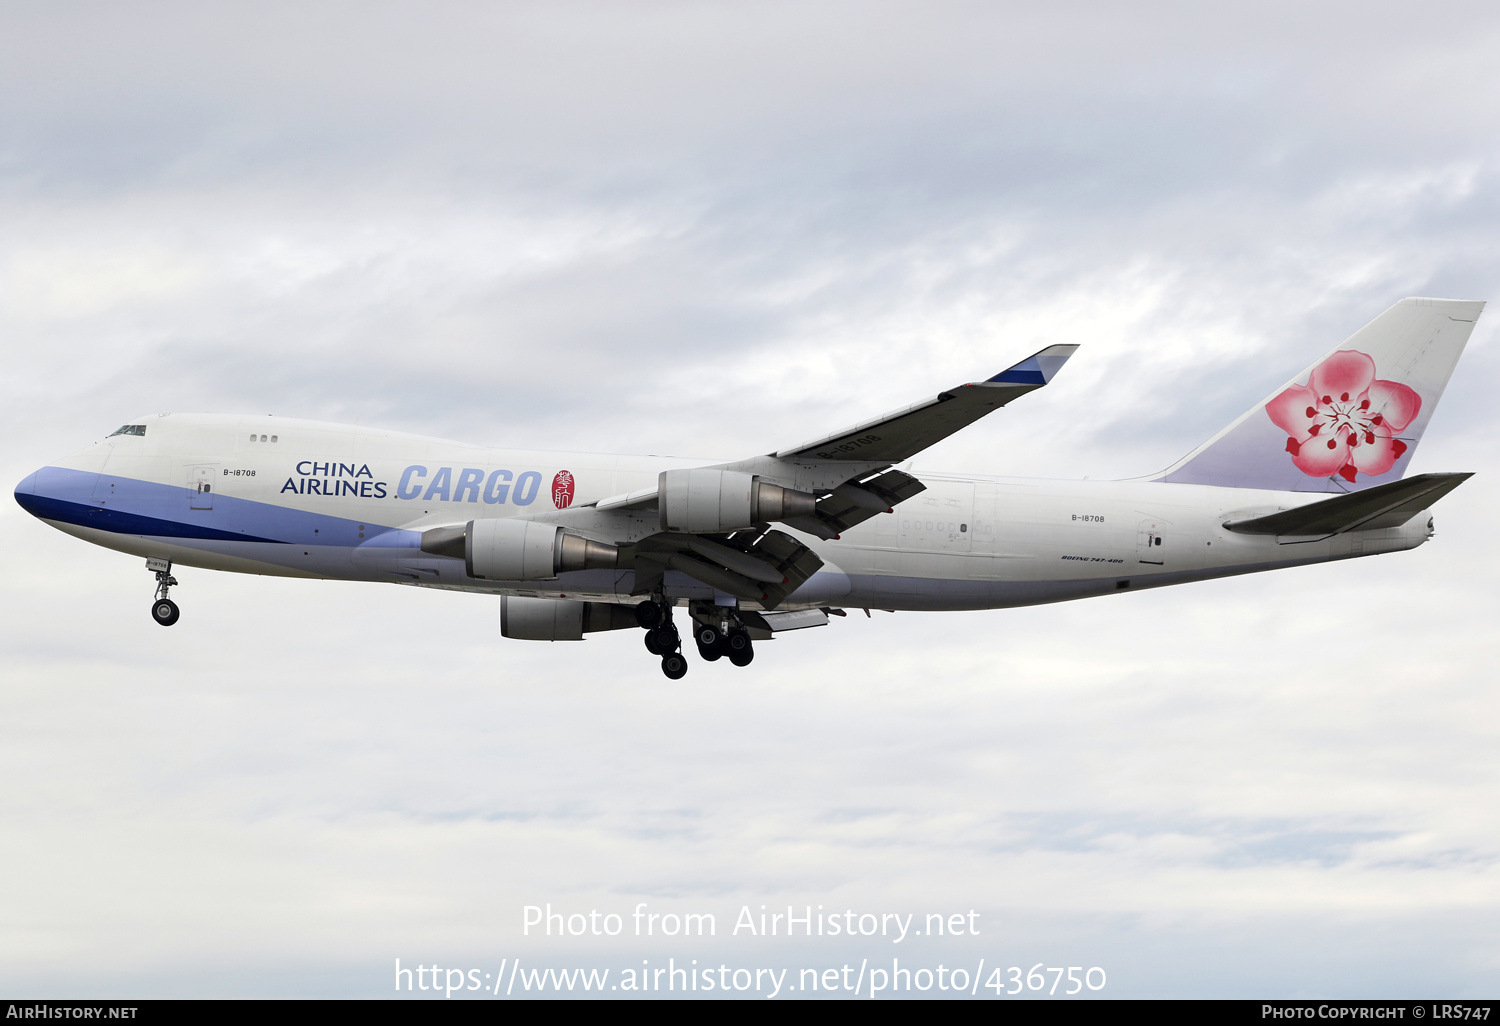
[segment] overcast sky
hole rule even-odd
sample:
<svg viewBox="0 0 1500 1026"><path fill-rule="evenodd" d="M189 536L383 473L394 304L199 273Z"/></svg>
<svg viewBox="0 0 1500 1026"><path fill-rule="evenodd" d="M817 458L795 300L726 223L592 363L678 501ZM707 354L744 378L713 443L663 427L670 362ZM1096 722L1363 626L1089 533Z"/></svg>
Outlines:
<svg viewBox="0 0 1500 1026"><path fill-rule="evenodd" d="M10 4L0 10L0 461L11 483L146 411L258 412L378 425L502 446L739 457L803 441L1003 367L1048 343L1084 345L1055 383L919 457L927 469L1076 478L1133 476L1162 469L1402 296L1500 299L1500 15L1491 4L426 4ZM501 640L495 600L402 588L178 572L182 622L165 632L148 618L152 581L138 559L83 545L5 504L0 533L11 559L0 590L0 990L11 995L384 995L395 964L636 966L644 958L819 967L899 956L915 964L1101 966L1110 996L1489 995L1500 986L1500 700L1496 694L1497 313L1483 317L1410 470L1479 472L1437 508L1438 537L1416 552L1020 611L856 616L761 647L750 669L698 663L668 683L633 631L557 646ZM743 903L879 912L980 911L980 938L761 946L725 936ZM561 910L716 912L717 944L523 939L521 907L550 901Z"/></svg>

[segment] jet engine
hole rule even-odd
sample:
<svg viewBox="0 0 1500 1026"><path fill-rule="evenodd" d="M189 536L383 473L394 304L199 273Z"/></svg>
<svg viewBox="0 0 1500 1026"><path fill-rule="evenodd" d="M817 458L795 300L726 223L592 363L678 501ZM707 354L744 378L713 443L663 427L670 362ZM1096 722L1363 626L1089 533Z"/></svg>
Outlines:
<svg viewBox="0 0 1500 1026"><path fill-rule="evenodd" d="M665 470L658 479L658 503L662 529L671 532L713 534L748 529L758 524L812 515L816 509L816 495L764 482L757 476L741 472L711 469Z"/></svg>
<svg viewBox="0 0 1500 1026"><path fill-rule="evenodd" d="M580 641L585 633L639 627L633 607L605 603L509 596L503 596L501 610L501 635L511 639L542 641Z"/></svg>
<svg viewBox="0 0 1500 1026"><path fill-rule="evenodd" d="M614 568L620 554L616 545L591 540L568 532L557 526L518 519L484 519L470 522L461 528L435 528L422 533L421 549L428 553L464 558L469 577L490 580L515 581L552 579L562 572Z"/></svg>

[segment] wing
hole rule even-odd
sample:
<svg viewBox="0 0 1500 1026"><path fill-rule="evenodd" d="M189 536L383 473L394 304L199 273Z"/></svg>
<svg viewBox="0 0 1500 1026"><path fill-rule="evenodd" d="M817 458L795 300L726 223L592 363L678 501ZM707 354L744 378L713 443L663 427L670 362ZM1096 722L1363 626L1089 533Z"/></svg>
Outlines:
<svg viewBox="0 0 1500 1026"><path fill-rule="evenodd" d="M962 385L920 402L824 438L776 453L774 459L787 462L826 461L832 469L852 461L866 466L819 498L815 515L786 521L787 525L827 539L837 538L842 532L926 489L920 481L903 472L885 468L906 460L1024 394L1046 385L1079 347L1075 345L1054 345L1042 350L986 380Z"/></svg>
<svg viewBox="0 0 1500 1026"><path fill-rule="evenodd" d="M931 398L808 444L703 470L730 471L815 497L812 513L779 519L788 527L826 539L837 539L844 530L893 508L926 488L919 480L894 466L1026 393L1046 385L1079 347L1055 344L988 379L959 386ZM659 488L644 488L571 509L534 515L591 538L619 545L619 567L635 570L635 594L652 594L669 570L679 571L724 592L774 610L823 565L822 559L803 543L766 523L711 534L667 530L658 515Z"/></svg>
<svg viewBox="0 0 1500 1026"><path fill-rule="evenodd" d="M900 463L1024 394L1046 385L1077 349L1077 345L1053 345L986 380L966 384L940 393L936 396L818 440L775 453L778 459L797 460L801 459L875 461L889 465Z"/></svg>

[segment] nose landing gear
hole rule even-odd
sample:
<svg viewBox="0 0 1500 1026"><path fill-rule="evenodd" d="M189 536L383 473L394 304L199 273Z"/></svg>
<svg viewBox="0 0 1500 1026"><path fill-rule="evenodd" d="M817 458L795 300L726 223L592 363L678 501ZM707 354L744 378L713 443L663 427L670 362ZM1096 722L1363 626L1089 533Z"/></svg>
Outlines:
<svg viewBox="0 0 1500 1026"><path fill-rule="evenodd" d="M147 569L154 572L157 583L156 596L152 606L152 617L161 626L171 626L177 622L180 616L179 606L168 597L170 587L178 585L178 581L171 574L171 563L167 560L152 558L147 560Z"/></svg>

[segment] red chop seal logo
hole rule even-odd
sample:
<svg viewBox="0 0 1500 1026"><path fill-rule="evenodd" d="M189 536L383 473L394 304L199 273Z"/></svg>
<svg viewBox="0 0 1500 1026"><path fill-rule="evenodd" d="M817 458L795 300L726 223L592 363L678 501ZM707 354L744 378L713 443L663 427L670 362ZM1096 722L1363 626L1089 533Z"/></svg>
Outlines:
<svg viewBox="0 0 1500 1026"><path fill-rule="evenodd" d="M574 478L569 471L564 470L557 473L552 484L552 499L556 508L563 509L570 507L574 497Z"/></svg>

